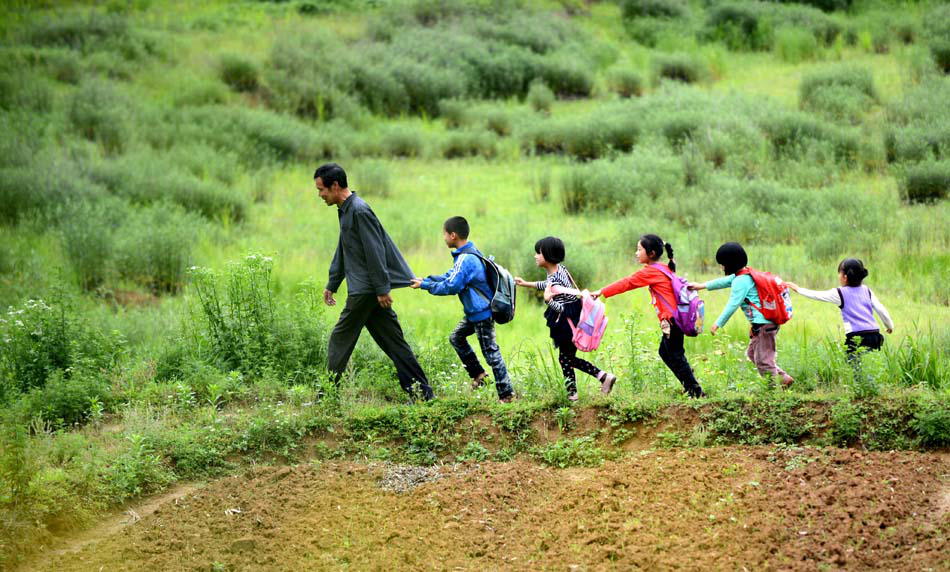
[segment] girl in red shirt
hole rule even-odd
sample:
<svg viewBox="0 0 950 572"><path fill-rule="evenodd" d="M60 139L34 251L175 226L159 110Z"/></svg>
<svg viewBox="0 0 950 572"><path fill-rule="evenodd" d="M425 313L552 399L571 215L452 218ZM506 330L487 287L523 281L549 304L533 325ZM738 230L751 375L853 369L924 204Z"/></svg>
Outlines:
<svg viewBox="0 0 950 572"><path fill-rule="evenodd" d="M603 296L608 298L639 287L648 287L651 294L651 301L656 310L663 335L659 347L659 355L667 366L679 380L690 397L702 397L706 395L697 381L685 355L683 332L677 327L673 318L672 308L676 308L677 304L673 291L671 280L660 270L652 265L666 266L670 272L676 272L672 246L653 233L639 237L636 254L637 260L644 267L633 274L591 293L593 297ZM667 265L658 262L665 248L669 261Z"/></svg>

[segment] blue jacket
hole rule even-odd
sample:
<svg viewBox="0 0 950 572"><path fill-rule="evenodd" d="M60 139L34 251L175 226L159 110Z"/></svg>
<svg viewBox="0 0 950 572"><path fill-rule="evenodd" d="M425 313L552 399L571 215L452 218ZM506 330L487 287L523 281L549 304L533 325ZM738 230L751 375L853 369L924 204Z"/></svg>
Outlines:
<svg viewBox="0 0 950 572"><path fill-rule="evenodd" d="M459 298L462 303L466 319L471 322L479 322L491 317L490 300L493 294L487 282L484 263L471 252L481 254L471 241L451 252L455 262L452 268L442 275L434 275L424 278L420 287L434 295L447 295L458 294ZM475 287L483 294L476 292Z"/></svg>

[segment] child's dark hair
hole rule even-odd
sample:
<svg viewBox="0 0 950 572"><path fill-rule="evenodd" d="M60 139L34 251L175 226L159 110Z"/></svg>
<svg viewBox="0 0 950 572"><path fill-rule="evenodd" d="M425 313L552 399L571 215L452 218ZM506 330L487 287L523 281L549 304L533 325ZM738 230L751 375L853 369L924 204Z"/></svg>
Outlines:
<svg viewBox="0 0 950 572"><path fill-rule="evenodd" d="M716 262L724 266L724 274L729 275L734 274L748 265L748 258L744 249L739 243L733 242L729 242L720 246L716 253Z"/></svg>
<svg viewBox="0 0 950 572"><path fill-rule="evenodd" d="M470 232L470 228L469 224L465 218L460 216L453 216L445 221L443 227L446 233L454 233L463 240L468 238Z"/></svg>
<svg viewBox="0 0 950 572"><path fill-rule="evenodd" d="M845 275L848 286L860 286L862 282L869 274L868 270L864 267L863 263L860 259L848 258L842 261L838 267L838 272Z"/></svg>
<svg viewBox="0 0 950 572"><path fill-rule="evenodd" d="M674 257L672 245L663 241L659 236L652 234L646 234L639 237L639 242L642 246L651 260L658 260L663 253L664 248L669 259L668 266L673 273L676 267Z"/></svg>
<svg viewBox="0 0 950 572"><path fill-rule="evenodd" d="M540 253L548 263L559 264L565 259L565 247L563 241L557 237L549 236L537 241L534 248L536 253Z"/></svg>
<svg viewBox="0 0 950 572"><path fill-rule="evenodd" d="M342 167L335 163L328 163L316 168L314 175L314 179L320 178L324 187L329 189L335 181L342 188L347 188L348 184L346 174Z"/></svg>

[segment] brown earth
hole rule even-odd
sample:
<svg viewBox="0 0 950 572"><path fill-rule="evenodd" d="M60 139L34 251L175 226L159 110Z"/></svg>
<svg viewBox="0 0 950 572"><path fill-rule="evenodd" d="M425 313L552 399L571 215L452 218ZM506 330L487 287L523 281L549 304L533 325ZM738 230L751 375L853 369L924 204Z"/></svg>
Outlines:
<svg viewBox="0 0 950 572"><path fill-rule="evenodd" d="M871 453L833 449L757 447L642 451L596 468L552 469L527 461L448 465L436 469L344 462L257 468L176 497L134 523L105 532L98 541L61 546L31 563L26 570L301 570L346 568L364 570L439 569L586 570L623 569L822 570L827 569L950 570L950 459L946 456L908 452Z"/></svg>

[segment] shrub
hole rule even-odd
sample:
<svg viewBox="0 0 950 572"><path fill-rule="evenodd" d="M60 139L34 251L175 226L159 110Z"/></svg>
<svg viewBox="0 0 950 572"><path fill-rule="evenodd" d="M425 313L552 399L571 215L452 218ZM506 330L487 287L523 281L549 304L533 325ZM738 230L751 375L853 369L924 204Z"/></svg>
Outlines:
<svg viewBox="0 0 950 572"><path fill-rule="evenodd" d="M67 379L61 370L55 370L50 374L43 387L35 387L19 399L13 407L16 414L23 420L28 422L34 419L39 419L54 428L66 427L85 422L93 408L101 408L112 399L110 384L98 372L86 371L75 371Z"/></svg>
<svg viewBox="0 0 950 572"><path fill-rule="evenodd" d="M27 215L39 213L52 216L65 202L73 200L77 201L92 200L103 195L104 191L101 187L86 179L75 164L50 157L43 157L35 163L25 167L0 169L0 221L9 222L17 222Z"/></svg>
<svg viewBox="0 0 950 572"><path fill-rule="evenodd" d="M111 269L113 250L113 235L120 220L127 214L125 205L119 201L98 201L94 203L80 202L70 204L60 222L59 231L63 251L78 280L80 287L89 290L94 290L105 282Z"/></svg>
<svg viewBox="0 0 950 572"><path fill-rule="evenodd" d="M867 68L852 66L838 66L806 74L800 84L799 95L802 107L809 107L810 103L816 92L824 88L833 87L844 88L862 94L872 101L877 101L878 97L871 71Z"/></svg>
<svg viewBox="0 0 950 572"><path fill-rule="evenodd" d="M233 54L225 54L220 57L218 64L218 73L219 77L223 82L234 90L240 92L252 92L257 90L259 86L258 69L255 64L239 55Z"/></svg>
<svg viewBox="0 0 950 572"><path fill-rule="evenodd" d="M795 4L787 5L758 2L738 2L717 5L709 11L703 34L707 40L721 41L734 50L767 50L773 47L775 40L774 30L785 28L797 28L811 33L820 44L831 45L843 30L836 20L814 8Z"/></svg>
<svg viewBox="0 0 950 572"><path fill-rule="evenodd" d="M177 293L184 287L187 268L191 265L192 251L201 225L200 221L180 208L162 202L131 212L117 232L115 249L117 263L120 275L149 288L156 293Z"/></svg>
<svg viewBox="0 0 950 572"><path fill-rule="evenodd" d="M708 77L708 70L705 64L692 55L686 54L658 54L653 60L654 79L657 84L661 79L665 79L687 83L696 83Z"/></svg>
<svg viewBox="0 0 950 572"><path fill-rule="evenodd" d="M392 127L383 132L380 138L380 154L384 156L399 157L417 157L423 154L425 144L423 135L418 131L401 127Z"/></svg>
<svg viewBox="0 0 950 572"><path fill-rule="evenodd" d="M605 459L611 457L610 453L596 446L596 442L593 437L588 436L572 439L563 439L549 445L535 449L533 453L538 459L546 464L560 468L564 468L576 466L593 467L602 465Z"/></svg>
<svg viewBox="0 0 950 572"><path fill-rule="evenodd" d="M72 126L85 138L100 143L108 153L121 153L127 146L131 136L124 99L113 86L100 80L93 80L83 83L70 100L68 114Z"/></svg>
<svg viewBox="0 0 950 572"><path fill-rule="evenodd" d="M228 98L228 92L225 86L219 82L214 80L195 79L184 83L175 90L174 105L178 107L196 106L213 105L225 103Z"/></svg>
<svg viewBox="0 0 950 572"><path fill-rule="evenodd" d="M909 166L904 174L901 188L904 199L910 202L929 202L944 199L950 194L950 160L923 162L915 165Z"/></svg>
<svg viewBox="0 0 950 572"><path fill-rule="evenodd" d="M611 90L624 98L637 97L643 95L643 79L641 75L635 71L630 69L619 68L611 71L608 77L608 82Z"/></svg>
<svg viewBox="0 0 950 572"><path fill-rule="evenodd" d="M0 69L0 110L28 111L43 113L51 111L53 107L53 92L48 81L38 75L14 71L8 74Z"/></svg>
<svg viewBox="0 0 950 572"><path fill-rule="evenodd" d="M14 392L25 392L32 388L44 386L50 374L57 370L62 371L65 378L69 377L73 369L83 365L90 371L111 366L121 347L121 340L117 334L106 335L95 329L83 318L77 314L72 304L61 293L49 303L43 300L28 300L22 306L8 310L0 319L0 338L6 342L0 346L0 379L5 387L12 388Z"/></svg>
<svg viewBox="0 0 950 572"><path fill-rule="evenodd" d="M502 137L510 135L512 131L512 122L511 117L504 109L492 108L480 114L481 118L488 129L497 135Z"/></svg>
<svg viewBox="0 0 950 572"><path fill-rule="evenodd" d="M647 17L652 18L682 18L686 16L688 9L685 2L678 0L624 0L621 5L622 17L626 20L630 20Z"/></svg>
<svg viewBox="0 0 950 572"><path fill-rule="evenodd" d="M119 15L102 13L97 11L89 11L84 14L74 13L38 19L25 31L26 39L35 46L63 46L78 50L95 48L96 45L125 38L130 31L125 19Z"/></svg>
<svg viewBox="0 0 950 572"><path fill-rule="evenodd" d="M439 103L439 112L447 127L451 129L460 127L469 124L471 103L461 100L451 99L453 100L444 100Z"/></svg>
<svg viewBox="0 0 950 572"><path fill-rule="evenodd" d="M695 139L703 124L703 117L697 114L676 114L667 119L661 127L661 131L663 135L672 148L679 151L689 141Z"/></svg>
<svg viewBox="0 0 950 572"><path fill-rule="evenodd" d="M774 50L777 56L783 61L794 64L815 59L818 54L818 42L814 35L806 30L795 28L785 27L776 31L775 36Z"/></svg>
<svg viewBox="0 0 950 572"><path fill-rule="evenodd" d="M933 125L915 125L898 128L891 128L885 134L884 140L886 155L888 162L918 162L930 159L939 159L950 158L950 124L944 125L937 124Z"/></svg>
<svg viewBox="0 0 950 572"><path fill-rule="evenodd" d="M932 403L922 406L915 414L914 427L923 445L934 448L950 446L950 408L945 404Z"/></svg>
<svg viewBox="0 0 950 572"><path fill-rule="evenodd" d="M479 130L466 130L449 133L443 141L441 152L446 159L475 156L482 156L486 158L493 158L497 152L497 137L491 132Z"/></svg>
<svg viewBox="0 0 950 572"><path fill-rule="evenodd" d="M935 40L930 43L930 49L934 61L940 70L945 74L950 73L950 39L942 39L940 40Z"/></svg>
<svg viewBox="0 0 950 572"><path fill-rule="evenodd" d="M587 116L578 116L536 123L523 133L523 146L537 153L564 153L582 160L588 160L602 157L612 151L627 152L632 149L640 135L638 120L629 110L609 108Z"/></svg>
<svg viewBox="0 0 950 572"><path fill-rule="evenodd" d="M791 157L801 157L806 155L809 148L817 143L826 144L835 160L846 163L855 161L859 148L859 139L856 133L824 124L806 115L791 113L772 115L761 120L761 126L771 142L774 151L778 156Z"/></svg>
<svg viewBox="0 0 950 572"><path fill-rule="evenodd" d="M391 189L391 174L388 168L384 163L375 162L361 164L358 169L353 173L352 179L356 183L350 185L359 190L362 196L380 196L384 197L389 196Z"/></svg>
<svg viewBox="0 0 950 572"><path fill-rule="evenodd" d="M539 78L556 94L561 97L584 97L589 96L593 88L593 76L590 66L576 58L565 55L555 55L544 58L540 63Z"/></svg>
<svg viewBox="0 0 950 572"><path fill-rule="evenodd" d="M562 209L567 213L575 213L587 210L608 210L621 214L629 212L637 205L652 201L664 193L672 193L683 186L683 165L679 158L648 152L644 152L614 160L601 159L586 165L572 167L563 174L561 182L561 193Z"/></svg>
<svg viewBox="0 0 950 572"><path fill-rule="evenodd" d="M538 112L549 113L555 98L554 92L548 86L542 82L534 82L531 85L526 97L526 101L532 109Z"/></svg>

